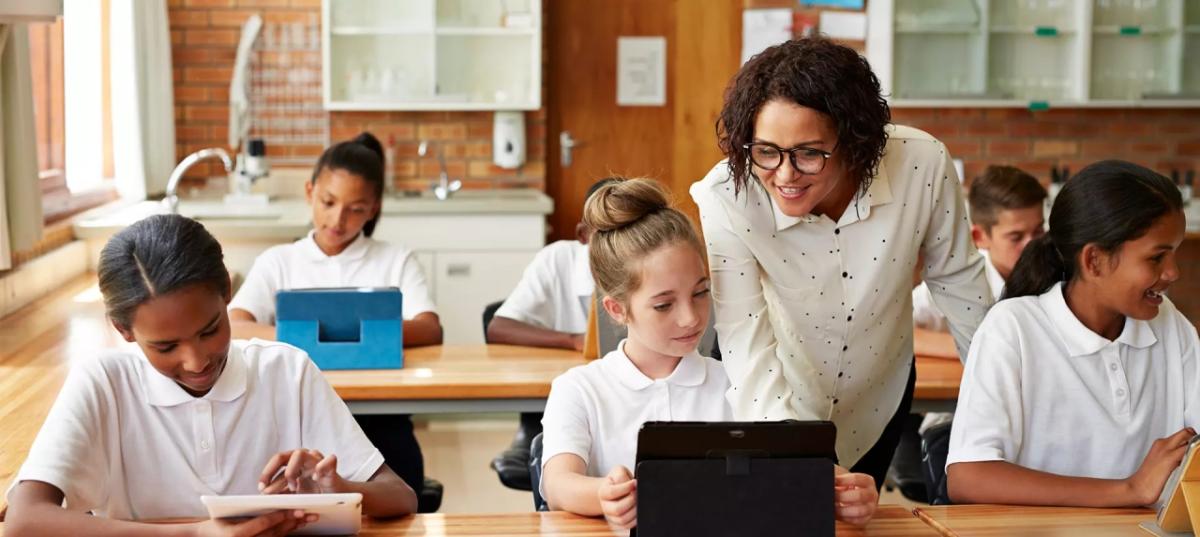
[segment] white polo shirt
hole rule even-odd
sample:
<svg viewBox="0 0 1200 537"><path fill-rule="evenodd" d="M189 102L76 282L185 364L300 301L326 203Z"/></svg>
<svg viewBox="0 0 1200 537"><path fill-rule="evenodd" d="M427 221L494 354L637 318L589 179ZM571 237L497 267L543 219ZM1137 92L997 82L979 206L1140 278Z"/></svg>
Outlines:
<svg viewBox="0 0 1200 537"><path fill-rule="evenodd" d="M1060 283L1044 294L1004 300L993 307L975 335L965 367L946 465L962 462L1002 460L1039 471L1068 476L1114 479L1129 477L1137 470L1155 440L1173 434L1186 426L1199 427L1200 376L1197 372L1199 342L1195 328L1165 297L1156 317L1146 322L1127 318L1121 335L1112 342L1086 328L1067 307Z"/></svg>
<svg viewBox="0 0 1200 537"><path fill-rule="evenodd" d="M617 349L586 365L574 367L554 380L542 421L544 429L542 464L562 453L576 454L587 463L587 476L602 477L619 464L634 471L638 430L646 421L728 421L733 417L724 395L729 385L721 363L693 352L683 357L672 374L663 379L653 380L642 373L623 351L623 340Z"/></svg>
<svg viewBox="0 0 1200 537"><path fill-rule="evenodd" d="M912 291L914 326L925 329L944 332L948 331L948 324L946 318L935 303L927 283L923 282ZM987 283L994 301L999 301L1002 295L1005 283L1004 279L991 262L987 250L980 249L978 251L985 261L985 272Z"/></svg>
<svg viewBox="0 0 1200 537"><path fill-rule="evenodd" d="M960 355L966 354L971 337L992 300L984 277L985 263L972 242L963 195L950 154L943 143L917 129L896 125L887 127L889 137L877 173L867 190L860 190L836 223L828 215L789 216L781 212L767 191L755 180L736 195L724 160L689 189L698 206L709 259L717 330L724 364L732 385L728 398L738 419L751 421L828 420L837 424L837 454L842 466L851 467L874 446L901 403L913 361L911 281L920 250L926 252L922 275L947 316Z"/></svg>
<svg viewBox="0 0 1200 537"><path fill-rule="evenodd" d="M521 279L497 311L496 315L556 331L573 334L586 333L588 310L585 302L593 295L594 284L589 264L587 246L577 241L555 241L541 249L525 270Z"/></svg>
<svg viewBox="0 0 1200 537"><path fill-rule="evenodd" d="M420 313L436 311L419 263L413 253L404 247L374 240L361 234L338 255L326 256L313 239L314 232L310 232L308 236L293 243L271 247L256 259L244 282L230 304L229 309L244 309L253 315L258 323L276 325L275 296L278 291L294 289L340 287L399 287L403 297L402 311L405 319L410 320Z"/></svg>
<svg viewBox="0 0 1200 537"><path fill-rule="evenodd" d="M338 473L347 480L367 481L384 462L380 452L367 440L345 405L304 352L285 344L258 340L231 342L227 364L216 384L204 397L195 398L154 368L135 346L99 357L76 361L12 486L24 480L44 481L64 491L66 508L76 511L93 511L102 516L129 520L207 516L200 495L258 494L258 478L269 458L279 451L305 447L338 456Z"/></svg>

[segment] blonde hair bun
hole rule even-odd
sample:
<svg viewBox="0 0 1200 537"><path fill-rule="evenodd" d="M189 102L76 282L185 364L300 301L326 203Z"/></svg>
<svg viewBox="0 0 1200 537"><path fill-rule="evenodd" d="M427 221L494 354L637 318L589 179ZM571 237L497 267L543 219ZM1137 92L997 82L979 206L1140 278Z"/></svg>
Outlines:
<svg viewBox="0 0 1200 537"><path fill-rule="evenodd" d="M629 226L649 215L670 207L670 195L658 182L640 178L616 180L602 186L588 198L584 208L583 223L593 230L601 232L615 231Z"/></svg>

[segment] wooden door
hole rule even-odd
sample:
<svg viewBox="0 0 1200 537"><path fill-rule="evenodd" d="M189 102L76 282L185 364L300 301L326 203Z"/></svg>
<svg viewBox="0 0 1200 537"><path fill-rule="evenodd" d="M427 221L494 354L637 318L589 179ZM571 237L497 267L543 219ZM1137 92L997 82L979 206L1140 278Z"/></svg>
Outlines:
<svg viewBox="0 0 1200 537"><path fill-rule="evenodd" d="M696 210L687 193L688 187L722 157L716 146L714 126L725 85L738 67L742 0L604 0L556 0L546 3L547 152L547 192L555 201L555 212L550 217L552 239L570 239L581 216L585 193L593 182L609 175L644 176L660 180L672 190L680 207L695 217ZM665 106L616 106L617 39L621 36L664 36L667 41L667 102ZM572 151L570 165L563 166L560 135L567 131L578 145Z"/></svg>

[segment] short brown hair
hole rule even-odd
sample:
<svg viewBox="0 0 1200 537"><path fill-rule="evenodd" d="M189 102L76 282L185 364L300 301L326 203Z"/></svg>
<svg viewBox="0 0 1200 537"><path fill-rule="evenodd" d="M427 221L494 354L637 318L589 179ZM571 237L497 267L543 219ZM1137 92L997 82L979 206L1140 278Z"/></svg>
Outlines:
<svg viewBox="0 0 1200 537"><path fill-rule="evenodd" d="M589 249L589 264L599 292L627 305L629 296L641 286L641 278L639 262L647 255L661 247L683 242L695 248L703 259L703 251L699 237L687 216L671 206L669 193L656 180L639 179L618 179L604 184L588 199L584 209L583 223L594 231L587 245Z"/></svg>
<svg viewBox="0 0 1200 537"><path fill-rule="evenodd" d="M1036 178L1024 171L1012 166L989 166L980 177L972 182L968 196L971 221L989 233L994 225L998 222L999 212L1005 210L1024 209L1043 203L1047 196L1047 191Z"/></svg>

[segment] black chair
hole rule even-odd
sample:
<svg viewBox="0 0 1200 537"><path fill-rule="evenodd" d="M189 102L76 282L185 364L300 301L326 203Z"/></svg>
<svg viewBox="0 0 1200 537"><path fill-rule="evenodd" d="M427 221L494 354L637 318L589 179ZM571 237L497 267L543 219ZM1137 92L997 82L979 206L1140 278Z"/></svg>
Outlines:
<svg viewBox="0 0 1200 537"><path fill-rule="evenodd" d="M531 487L534 505L536 511L549 511L548 505L540 493L540 484L542 473L543 433L538 433L532 440L530 446L530 457L528 469L530 475Z"/></svg>
<svg viewBox="0 0 1200 537"><path fill-rule="evenodd" d="M929 503L933 505L948 505L952 504L948 496L947 482L945 469L952 426L952 422L947 422L928 428L921 436L922 465Z"/></svg>
<svg viewBox="0 0 1200 537"><path fill-rule="evenodd" d="M505 301L501 300L489 304L485 306L482 316L484 339L486 343L488 339L487 335L488 331L488 327L495 314Z"/></svg>
<svg viewBox="0 0 1200 537"><path fill-rule="evenodd" d="M439 509L442 502L444 491L444 487L442 483L434 479L425 477L422 488L418 495L418 513L434 513Z"/></svg>

